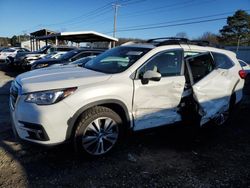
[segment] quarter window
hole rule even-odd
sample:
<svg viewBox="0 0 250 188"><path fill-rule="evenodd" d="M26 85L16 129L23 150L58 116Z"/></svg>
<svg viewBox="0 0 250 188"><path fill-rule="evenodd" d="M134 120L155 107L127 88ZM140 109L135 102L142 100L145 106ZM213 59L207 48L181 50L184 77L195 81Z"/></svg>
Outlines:
<svg viewBox="0 0 250 188"><path fill-rule="evenodd" d="M173 51L168 51L158 54L151 59L144 65L140 68L139 73L139 77L142 77L145 72L149 70L152 70L158 72L163 76L161 77L173 76L177 76L181 74L181 70L183 59L183 54L182 50L177 50Z"/></svg>
<svg viewBox="0 0 250 188"><path fill-rule="evenodd" d="M213 56L216 68L227 69L231 68L234 65L230 58L223 54L213 52L212 54Z"/></svg>

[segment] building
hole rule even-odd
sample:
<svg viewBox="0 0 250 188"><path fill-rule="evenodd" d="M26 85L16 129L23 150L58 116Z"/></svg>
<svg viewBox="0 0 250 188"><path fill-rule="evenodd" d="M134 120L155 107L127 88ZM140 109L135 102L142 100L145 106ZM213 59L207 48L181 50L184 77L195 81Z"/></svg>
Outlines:
<svg viewBox="0 0 250 188"><path fill-rule="evenodd" d="M21 47L26 48L30 50L32 49L31 44L31 40L29 40L25 41L21 42L20 48ZM43 41L40 41L40 45L39 43L40 48L41 48L47 44ZM35 47L34 50L37 50Z"/></svg>

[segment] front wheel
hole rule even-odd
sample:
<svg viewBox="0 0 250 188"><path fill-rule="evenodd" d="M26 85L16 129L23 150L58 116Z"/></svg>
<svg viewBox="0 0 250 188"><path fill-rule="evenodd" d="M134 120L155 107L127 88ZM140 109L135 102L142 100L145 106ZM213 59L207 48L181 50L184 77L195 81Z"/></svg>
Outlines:
<svg viewBox="0 0 250 188"><path fill-rule="evenodd" d="M105 154L114 148L116 144L120 141L122 134L123 130L122 129L122 121L120 117L117 113L110 109L105 107L98 106L88 110L82 114L77 124L74 135L74 141L75 149L80 153L89 156L100 156Z"/></svg>

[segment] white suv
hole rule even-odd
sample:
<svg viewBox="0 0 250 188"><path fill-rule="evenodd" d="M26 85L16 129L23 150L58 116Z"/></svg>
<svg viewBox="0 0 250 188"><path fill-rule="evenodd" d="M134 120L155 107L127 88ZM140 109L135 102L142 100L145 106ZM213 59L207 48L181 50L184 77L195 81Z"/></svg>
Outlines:
<svg viewBox="0 0 250 188"><path fill-rule="evenodd" d="M10 92L10 106L14 132L22 139L44 145L53 145L72 140L76 149L86 155L95 156L105 154L117 144L125 130L129 129L135 131L171 124L186 120L191 120L202 125L213 119L218 125L225 121L230 108L241 100L244 82L239 73L242 69L234 53L229 51L205 46L194 45L190 41L176 38L162 38L149 41L145 44L129 44L111 49L91 60L82 67L65 66L52 69L48 68L32 71L19 75L12 84Z"/></svg>

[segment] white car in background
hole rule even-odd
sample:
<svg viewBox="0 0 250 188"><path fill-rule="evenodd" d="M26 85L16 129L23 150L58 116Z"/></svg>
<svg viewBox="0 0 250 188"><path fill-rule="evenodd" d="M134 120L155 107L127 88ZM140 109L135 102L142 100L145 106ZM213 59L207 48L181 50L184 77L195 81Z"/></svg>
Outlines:
<svg viewBox="0 0 250 188"><path fill-rule="evenodd" d="M243 70L247 70L245 71L250 72L250 65L244 61L240 59L238 59L239 62L243 69Z"/></svg>
<svg viewBox="0 0 250 188"><path fill-rule="evenodd" d="M15 57L18 52L29 52L29 50L25 48L13 47L14 48L10 48L4 49L4 50L0 52L0 61L5 61L7 57Z"/></svg>

